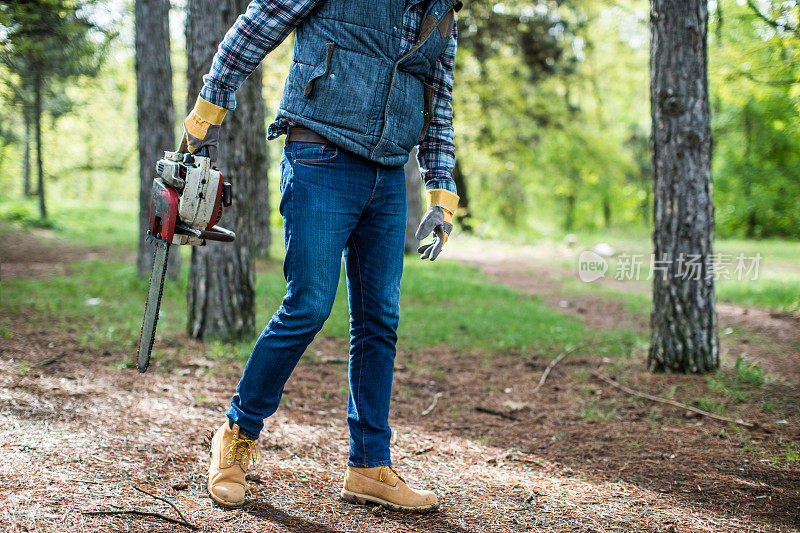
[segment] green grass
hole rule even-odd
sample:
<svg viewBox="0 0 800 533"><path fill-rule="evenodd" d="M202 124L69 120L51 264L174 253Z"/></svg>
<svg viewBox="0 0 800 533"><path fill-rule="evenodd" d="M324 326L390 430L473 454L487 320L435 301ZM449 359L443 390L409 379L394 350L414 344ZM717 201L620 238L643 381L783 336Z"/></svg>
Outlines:
<svg viewBox="0 0 800 533"><path fill-rule="evenodd" d="M411 350L444 345L453 350L477 350L493 352L512 349L528 352L554 354L564 346L587 339L590 333L583 328L578 320L563 315L530 296L493 284L476 269L453 262L425 263L411 256L407 261L401 296L402 317L399 332L399 346ZM136 277L135 265L120 262L84 261L71 264L69 274L43 279L8 278L2 282L2 310L29 315L34 325L58 324L78 335L84 345L95 348L134 351L140 330L147 280ZM180 279L166 281L158 330L162 337L183 332L186 319L186 281L188 269L185 264ZM259 273L257 280L257 324L264 326L279 304L286 288L279 264L273 263ZM321 333L345 339L349 338L348 311L345 280L342 276L333 310ZM627 345L634 341L632 333L603 332L594 335L607 341L606 351L624 353ZM221 355L246 356L257 334L253 331L253 338L224 347L211 344L209 349ZM0 324L4 336L14 335L10 323Z"/></svg>
<svg viewBox="0 0 800 533"><path fill-rule="evenodd" d="M647 340L628 330L589 331L579 321L545 305L535 297L491 282L475 268L444 259L431 263L409 256L406 260L401 299L401 320L398 332L400 349L413 350L442 346L461 351L473 350L491 354L507 350L534 355L552 356L568 345L591 339L600 354L630 356L631 348ZM14 313L28 311L32 321L46 324L53 321L76 333L85 345L135 351L148 280L137 278L134 265L117 261L83 261L70 265L70 274L35 280L3 279L0 309ZM40 230L63 241L98 247L133 249L136 243L136 204L90 205L62 202L51 207L53 230ZM746 299L771 308L795 305L798 297L797 285L792 286L800 250L799 243L776 241L732 241L721 248L739 249L746 254L758 251L766 258L773 257L777 266L773 277L736 288L720 285L721 298ZM285 285L279 258L258 263L256 324L258 329L266 325L284 295ZM167 280L159 329L162 338L184 331L187 314L185 296L188 264L186 260L179 280ZM650 304L648 292L621 292L596 284L584 284L571 277L560 280L568 292L590 291L610 299L617 299L633 312L647 312ZM28 218L33 217L35 200L18 201L0 200L0 235L5 231L36 226ZM321 333L343 339L350 337L345 276L342 270L334 308ZM233 344L208 343L210 355L241 358L248 356L255 334L252 338ZM617 248L633 253L647 240L646 235L616 231L604 236ZM273 256L279 257L283 239L278 232L273 241ZM0 324L0 336L15 335L7 320ZM599 235L579 236L580 245L601 241ZM187 258L190 247L182 247L181 251ZM28 210L30 217L14 213ZM90 299L99 299L98 305L90 305Z"/></svg>
<svg viewBox="0 0 800 533"><path fill-rule="evenodd" d="M795 446L790 443L787 447L785 455L785 460L788 462L795 462L800 461L800 446Z"/></svg>
<svg viewBox="0 0 800 533"><path fill-rule="evenodd" d="M25 313L31 325L45 327L54 323L77 335L84 345L100 349L110 349L135 348L141 326L143 307L147 289L147 280L136 277L136 265L116 262L89 261L70 264L71 274L39 279L8 278L2 281L2 298L1 309L13 313ZM160 332L184 328L185 315L185 281L172 282L168 280L164 288L164 300L160 321ZM2 328L10 330L10 324L3 324Z"/></svg>
<svg viewBox="0 0 800 533"><path fill-rule="evenodd" d="M797 275L785 274L762 273L757 281L740 281L722 280L717 286L717 295L719 300L734 303L745 306L761 307L780 312L800 312L800 280Z"/></svg>
<svg viewBox="0 0 800 533"><path fill-rule="evenodd" d="M606 345L602 348L610 353L626 353L630 344L641 341L628 331L588 332L580 322L546 306L535 297L492 283L475 268L452 261L424 262L410 255L406 261L401 293L401 320L398 334L400 348L414 350L442 345L454 350L475 350L489 352L511 350L552 356L567 345L587 339L591 335ZM75 333L86 346L134 352L140 330L147 280L137 277L134 265L117 261L82 261L69 265L70 274L41 279L3 279L1 309L13 313L24 312L44 326L54 322ZM65 204L53 209L54 233L60 240L87 245L134 248L136 241L136 209L109 206L91 207ZM266 325L284 295L285 285L279 259L258 262L256 323L259 329ZM187 312L185 295L188 266L184 261L181 277L165 282L159 330L162 339L184 331ZM321 334L349 339L349 319L345 275L342 269L336 300ZM210 355L242 358L247 356L256 336L255 330L251 339L228 345L208 343ZM9 231L9 223L18 230L25 222L0 223L0 232ZM0 323L0 332L5 336L15 334L8 324ZM276 238L273 249L279 253L282 239Z"/></svg>
<svg viewBox="0 0 800 533"><path fill-rule="evenodd" d="M18 228L49 229L61 240L86 246L116 246L135 247L138 240L138 204L131 202L121 202L113 204L87 205L77 202L61 201L50 207L48 219L44 222L39 218L38 209L35 198L29 199L0 199L0 220L13 222Z"/></svg>
<svg viewBox="0 0 800 533"><path fill-rule="evenodd" d="M728 274L717 281L717 300L747 306L755 306L781 312L800 312L800 242L775 239L757 240L735 239L716 239L714 253L730 256L726 261ZM645 228L614 228L608 230L588 232L575 232L575 250L590 249L597 243L604 242L611 244L618 254L641 256L642 264L638 281L625 279L625 283L630 285L630 291L608 288L598 289L599 283L581 283L576 276L571 276L570 289L581 291L604 291L615 297L619 296L630 310L649 308L651 286L649 260L652 249L651 237ZM739 277L735 269L736 259L741 253L749 265L750 259L760 253L761 259L759 265L757 279L751 279L752 273ZM565 250L562 233L533 244L538 246ZM576 273L577 259L555 256L547 261ZM612 278L620 274L618 257L608 259L609 266L605 276Z"/></svg>
<svg viewBox="0 0 800 533"><path fill-rule="evenodd" d="M616 403L605 403L601 402L596 398L592 398L585 403L578 414L578 417L583 420L591 420L606 421L615 418L616 414Z"/></svg>

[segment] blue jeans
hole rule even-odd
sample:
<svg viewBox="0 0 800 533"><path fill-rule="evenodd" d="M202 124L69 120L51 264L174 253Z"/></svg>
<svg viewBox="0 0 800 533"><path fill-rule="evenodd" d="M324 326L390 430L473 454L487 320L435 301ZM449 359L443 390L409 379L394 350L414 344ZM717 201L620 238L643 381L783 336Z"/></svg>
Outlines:
<svg viewBox="0 0 800 533"><path fill-rule="evenodd" d="M358 468L391 464L389 447L391 434L388 419L399 316L400 286L403 264L406 217L406 193L403 167L381 166L339 148L309 142L291 142L286 145L281 163L281 191L280 212L284 220L285 252L283 267L288 289L281 304L258 339L246 365L227 415L245 434L255 439L263 428L263 420L277 411L285 383L305 350L330 314L339 281L342 253L345 259L350 317L349 392L347 418L350 434L349 464Z"/></svg>

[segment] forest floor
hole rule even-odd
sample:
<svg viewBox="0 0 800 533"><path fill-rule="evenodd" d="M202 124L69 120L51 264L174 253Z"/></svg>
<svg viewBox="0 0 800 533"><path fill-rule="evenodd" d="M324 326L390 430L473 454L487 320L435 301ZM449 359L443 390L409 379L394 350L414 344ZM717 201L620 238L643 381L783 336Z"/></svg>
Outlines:
<svg viewBox="0 0 800 533"><path fill-rule="evenodd" d="M331 336L319 336L289 381L281 408L270 420L258 445L259 459L250 476L249 504L236 511L214 506L205 492L209 434L224 420L225 406L241 372L241 361L210 356L202 344L178 334L161 339L163 353L172 355L170 369L142 374L118 362L131 354L91 348L69 327L0 305L4 333L0 338L0 523L9 531L180 531L189 529L157 519L130 515L90 516L83 512L134 510L177 516L167 505L133 489L134 485L171 501L200 531L384 532L639 531L800 531L800 316L721 303L720 326L737 332L722 336L723 372L713 377L648 374L640 348L616 360L604 357L589 341L561 360L538 392L532 391L551 359L511 349L492 353L439 346L416 350L398 349L393 397L393 461L412 484L438 491L443 504L439 512L420 516L350 505L337 499L348 446L345 417L347 341ZM569 270L537 258L535 253L504 256L501 249L480 252L467 248L451 250L450 257L473 263L495 281L533 294L558 311L578 317L595 331L624 326L640 332L647 330L647 312L606 291L581 291L562 281ZM11 236L3 253L2 276L42 277L74 274L69 262L98 251ZM727 424L681 409L635 398L608 385L590 373L597 370L632 388L760 424L756 429ZM732 367L740 354L768 371L768 380L751 367Z"/></svg>

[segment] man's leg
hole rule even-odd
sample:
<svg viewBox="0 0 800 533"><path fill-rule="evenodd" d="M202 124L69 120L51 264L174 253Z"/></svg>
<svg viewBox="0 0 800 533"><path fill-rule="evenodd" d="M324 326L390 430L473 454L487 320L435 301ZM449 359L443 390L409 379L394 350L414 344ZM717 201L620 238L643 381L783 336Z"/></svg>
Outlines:
<svg viewBox="0 0 800 533"><path fill-rule="evenodd" d="M257 437L263 426L263 419L273 414L278 407L285 383L305 350L329 315L338 284L342 253L349 235L358 222L362 207L370 194L366 177L359 182L357 168L353 168L354 158L342 150L310 143L289 143L282 162L280 211L284 219L285 245L284 273L287 283L287 292L280 306L257 341L232 399L228 417L241 428L244 435L253 438Z"/></svg>
<svg viewBox="0 0 800 533"><path fill-rule="evenodd" d="M350 234L357 224L372 189L372 175L358 159L333 147L312 143L288 143L281 164L281 198L280 211L284 218L285 244L284 274L287 282L287 293L281 305L257 341L231 403L227 421L217 430L212 440L212 454L208 477L208 491L212 499L223 506L236 507L245 502L245 473L255 453L255 440L263 426L263 419L273 414L278 407L285 383L302 354L329 315L338 284L342 251Z"/></svg>
<svg viewBox="0 0 800 533"><path fill-rule="evenodd" d="M389 448L391 434L388 419L399 317L400 280L402 276L407 205L403 167L377 167L373 191L359 222L347 241L345 252L351 323L350 329L351 339L349 367L350 393L348 403L348 421L350 432L350 450L349 465L364 468L391 464Z"/></svg>
<svg viewBox="0 0 800 533"><path fill-rule="evenodd" d="M350 432L350 455L341 494L342 499L359 504L379 504L390 509L421 512L431 511L438 506L438 498L433 492L409 487L391 465L390 452L391 433L388 420L399 316L400 283L402 274L407 207L404 172L402 168L378 167L374 190L358 224L348 240L345 250L351 321L351 339L349 372L350 392L348 403L348 421Z"/></svg>

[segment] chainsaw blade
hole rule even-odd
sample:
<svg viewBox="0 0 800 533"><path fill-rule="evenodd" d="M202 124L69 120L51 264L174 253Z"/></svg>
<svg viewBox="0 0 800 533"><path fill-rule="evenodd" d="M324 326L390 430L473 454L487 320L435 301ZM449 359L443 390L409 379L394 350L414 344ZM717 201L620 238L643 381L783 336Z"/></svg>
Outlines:
<svg viewBox="0 0 800 533"><path fill-rule="evenodd" d="M141 374L147 371L155 335L167 266L170 244L166 241L154 239L155 243L153 266L145 308L144 316L137 354L137 369Z"/></svg>

